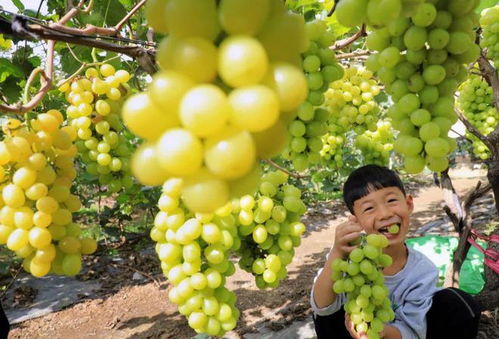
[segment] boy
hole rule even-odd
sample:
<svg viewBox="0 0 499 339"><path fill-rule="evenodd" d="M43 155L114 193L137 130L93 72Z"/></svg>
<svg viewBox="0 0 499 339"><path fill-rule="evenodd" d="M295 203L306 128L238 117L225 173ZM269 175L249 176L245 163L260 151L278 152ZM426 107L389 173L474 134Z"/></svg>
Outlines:
<svg viewBox="0 0 499 339"><path fill-rule="evenodd" d="M405 241L410 225L410 215L414 208L412 196L407 195L400 179L395 172L377 165L367 165L352 172L345 184L343 190L345 203L352 214L348 221L338 226L336 230L334 245L328 255L324 268L320 270L314 281L311 293L311 303L314 314L314 322L318 338L365 338L365 334L356 332L354 326L346 315L342 306L346 301L346 296L342 294L337 295L332 291L333 282L331 278L331 263L337 258L345 259L355 247L349 243L359 237L361 232L383 234L389 239L389 246L383 250L393 258L392 265L383 269L386 285L390 291L390 299L395 315L394 321L386 324L380 336L384 338L460 338L464 339L476 337L480 314L478 306L469 295L456 289L437 289L438 271L434 264L421 253L406 246ZM386 229L396 223L399 227L398 233L392 234Z"/></svg>

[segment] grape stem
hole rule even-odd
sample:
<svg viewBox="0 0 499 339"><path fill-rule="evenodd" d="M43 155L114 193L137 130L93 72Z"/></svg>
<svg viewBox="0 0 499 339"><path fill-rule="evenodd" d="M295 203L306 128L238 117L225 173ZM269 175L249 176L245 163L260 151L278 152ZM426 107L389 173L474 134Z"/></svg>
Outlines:
<svg viewBox="0 0 499 339"><path fill-rule="evenodd" d="M468 131L474 135L488 147L491 151L492 152L494 152L495 148L493 143L492 142L488 137L483 135L470 121L465 118L463 114L459 109L455 107L454 109L459 118L463 123L466 127Z"/></svg>
<svg viewBox="0 0 499 339"><path fill-rule="evenodd" d="M340 59L357 58L363 58L370 55L371 53L370 51L366 51L361 50L354 52L350 53L338 54L336 55L336 59Z"/></svg>
<svg viewBox="0 0 499 339"><path fill-rule="evenodd" d="M298 179L308 177L306 176L291 172L283 167L274 162L273 160L269 159L262 159L269 164L279 170L289 175L290 176Z"/></svg>
<svg viewBox="0 0 499 339"><path fill-rule="evenodd" d="M9 283L5 288L1 295L0 294L0 299L3 299L6 294L7 293L9 289L16 280L18 275L21 271L22 269L22 265L21 268L20 266L12 277L11 281Z"/></svg>
<svg viewBox="0 0 499 339"><path fill-rule="evenodd" d="M358 32L347 38L336 42L331 49L335 50L339 50L344 48L350 45L360 38L367 35L366 32L366 28L365 24L363 24Z"/></svg>
<svg viewBox="0 0 499 339"><path fill-rule="evenodd" d="M334 12L338 3L341 1L339 0L335 1L334 2L334 3L331 9L328 13L327 15L328 17L332 16L332 15Z"/></svg>

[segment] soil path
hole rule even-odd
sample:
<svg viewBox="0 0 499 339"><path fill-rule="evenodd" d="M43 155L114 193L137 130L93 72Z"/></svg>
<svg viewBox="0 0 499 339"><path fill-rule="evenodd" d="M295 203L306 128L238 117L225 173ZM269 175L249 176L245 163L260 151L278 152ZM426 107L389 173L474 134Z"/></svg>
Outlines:
<svg viewBox="0 0 499 339"><path fill-rule="evenodd" d="M8 338L176 338L191 338L196 334L187 325L185 318L178 313L175 306L167 300L168 283L158 276L162 282L160 289L153 283L129 285L108 296L94 299L84 299L79 303L60 311L15 325ZM318 269L324 264L324 257L332 244L336 225L346 219L346 211L341 206L336 206L325 213L309 214L306 219L308 230L292 262L288 267L288 277L278 288L268 291L257 290L252 275L240 270L228 279L228 287L237 293L238 299L238 306L242 313L236 330L228 334L228 338L242 338L244 334L265 331L279 330L291 322L307 318L310 314L308 298L312 280ZM422 187L417 190L409 190L416 197L412 228L413 232L429 221L443 217L444 213L441 208L441 191L434 186ZM462 194L472 188L480 178L459 178L454 181L458 193Z"/></svg>

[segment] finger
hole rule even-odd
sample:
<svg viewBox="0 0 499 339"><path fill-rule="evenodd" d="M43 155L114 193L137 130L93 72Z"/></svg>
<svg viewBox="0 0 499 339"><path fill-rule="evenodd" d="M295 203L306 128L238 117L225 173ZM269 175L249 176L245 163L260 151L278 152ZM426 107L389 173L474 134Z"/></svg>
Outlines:
<svg viewBox="0 0 499 339"><path fill-rule="evenodd" d="M361 232L357 231L356 231L343 235L342 240L346 242L347 243L351 241L356 239L361 236Z"/></svg>
<svg viewBox="0 0 499 339"><path fill-rule="evenodd" d="M359 224L351 223L350 223L338 228L337 227L336 234L339 235L343 235L354 232L362 232L363 230L363 229Z"/></svg>
<svg viewBox="0 0 499 339"><path fill-rule="evenodd" d="M349 219L349 221L356 223L358 222L357 217L354 215L350 215L348 219Z"/></svg>

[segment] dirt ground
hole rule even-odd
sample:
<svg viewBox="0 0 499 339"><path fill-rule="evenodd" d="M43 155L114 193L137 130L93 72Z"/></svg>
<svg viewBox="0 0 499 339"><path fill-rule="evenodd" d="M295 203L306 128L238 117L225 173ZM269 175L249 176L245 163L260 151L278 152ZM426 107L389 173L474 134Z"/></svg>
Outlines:
<svg viewBox="0 0 499 339"><path fill-rule="evenodd" d="M162 276L152 257L145 265L138 257L130 262L136 266L123 272L119 277L103 276L96 272L87 274L83 279L101 279L105 288L99 297L92 299L83 299L78 303L60 311L14 325L9 338L184 338L192 338L196 333L189 328L184 317L177 312L175 305L168 301L167 296L169 285ZM326 206L308 214L305 219L308 229L292 263L288 267L289 277L275 290L258 290L250 273L239 270L228 280L228 287L234 291L238 297L237 305L241 312L241 317L235 331L228 334L229 338L241 338L245 333L256 332L264 327L274 330L281 329L291 322L308 317L310 312L308 297L312 281L318 269L323 265L325 255L332 244L335 227L346 218L346 210L339 204ZM415 208L412 221L413 232L429 221L445 216L440 206L442 193L437 187L428 185L409 190L415 196ZM479 338L499 338L498 318L496 314L489 312L483 314ZM457 191L461 195L476 185L477 178L454 180ZM131 280L135 270L149 273L146 282L139 283Z"/></svg>

